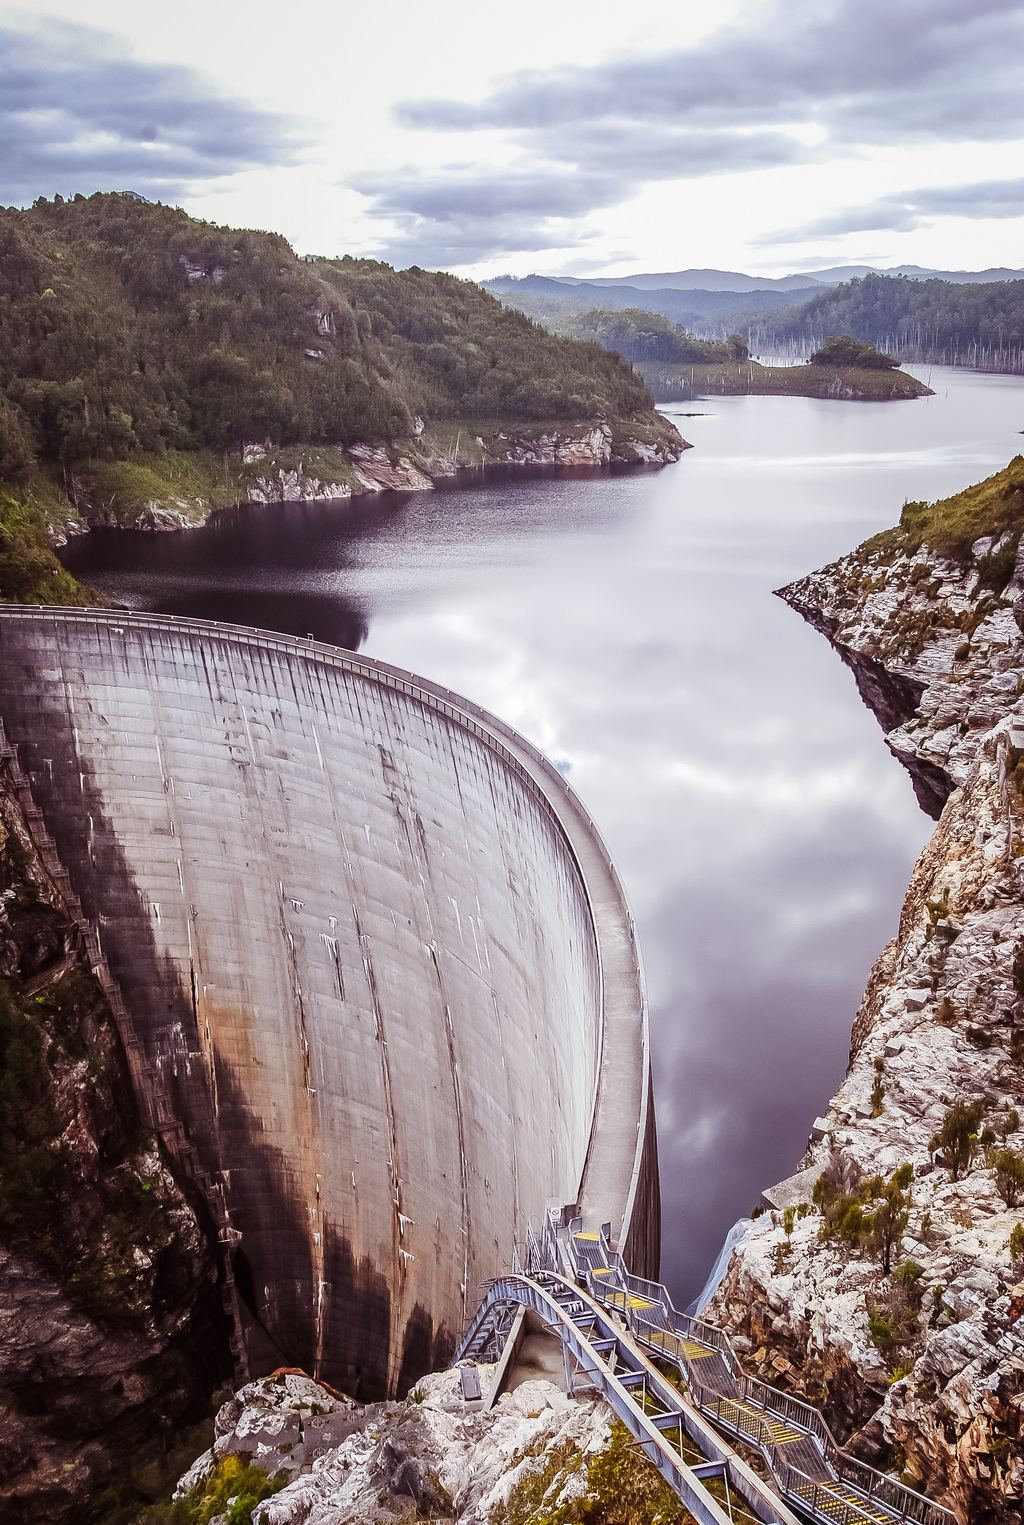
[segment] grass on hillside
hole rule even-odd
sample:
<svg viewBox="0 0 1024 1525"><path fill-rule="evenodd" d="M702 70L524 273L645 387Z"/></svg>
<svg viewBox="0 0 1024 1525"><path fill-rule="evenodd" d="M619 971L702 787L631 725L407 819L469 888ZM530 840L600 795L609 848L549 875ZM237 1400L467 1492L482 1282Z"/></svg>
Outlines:
<svg viewBox="0 0 1024 1525"><path fill-rule="evenodd" d="M17 488L0 486L0 602L70 605L92 605L102 602L98 594L79 582L63 567L51 548L48 532L56 490L42 477L38 483Z"/></svg>
<svg viewBox="0 0 1024 1525"><path fill-rule="evenodd" d="M1012 531L1016 541L1024 527L1024 456L1018 455L1003 470L951 497L931 503L912 501L903 506L900 523L904 547L912 550L925 543L940 553L959 559L966 559L974 542L984 536L1000 536L1006 531Z"/></svg>

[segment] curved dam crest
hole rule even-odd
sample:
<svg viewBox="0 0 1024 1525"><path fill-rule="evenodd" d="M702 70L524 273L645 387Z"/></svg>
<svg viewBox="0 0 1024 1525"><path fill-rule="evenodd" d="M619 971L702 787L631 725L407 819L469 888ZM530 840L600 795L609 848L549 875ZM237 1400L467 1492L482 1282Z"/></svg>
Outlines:
<svg viewBox="0 0 1024 1525"><path fill-rule="evenodd" d="M240 1367L251 1374L292 1363L365 1398L397 1393L448 1356L481 1283L505 1263L511 1244L554 1196L609 1224L640 1272L657 1272L659 1211L644 988L631 920L615 871L591 822L554 767L506 725L442 689L370 659L281 636L153 616L12 608L0 614L0 720L117 996L125 1045L144 1112L203 1190L217 1224Z"/></svg>

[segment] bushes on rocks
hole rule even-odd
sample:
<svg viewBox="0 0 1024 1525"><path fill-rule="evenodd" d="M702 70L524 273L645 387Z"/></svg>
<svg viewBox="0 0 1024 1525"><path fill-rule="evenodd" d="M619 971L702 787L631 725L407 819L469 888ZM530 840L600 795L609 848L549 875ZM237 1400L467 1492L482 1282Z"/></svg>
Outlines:
<svg viewBox="0 0 1024 1525"><path fill-rule="evenodd" d="M881 1175L859 1180L851 1179L851 1169L833 1161L819 1177L814 1189L814 1201L823 1213L822 1237L838 1239L851 1245L861 1247L877 1255L884 1274L890 1275L893 1253L900 1243L908 1225L911 1200L910 1188L913 1177L913 1167L909 1162L899 1167L887 1181Z"/></svg>
<svg viewBox="0 0 1024 1525"><path fill-rule="evenodd" d="M938 1131L930 1140L929 1149L937 1163L944 1165L949 1171L951 1180L956 1181L971 1168L979 1144L986 1110L984 1101L977 1099L972 1101L957 1101L948 1110Z"/></svg>
<svg viewBox="0 0 1024 1525"><path fill-rule="evenodd" d="M1017 1223L1009 1235L1009 1246L1011 1257L1015 1264L1024 1263L1024 1223Z"/></svg>
<svg viewBox="0 0 1024 1525"><path fill-rule="evenodd" d="M210 1525L214 1520L224 1521L226 1525L250 1525L256 1505L280 1490L289 1479L284 1471L269 1477L265 1470L236 1454L228 1454L218 1460L204 1483L200 1483L184 1498L176 1499L170 1503L151 1506L140 1516L138 1525Z"/></svg>
<svg viewBox="0 0 1024 1525"><path fill-rule="evenodd" d="M996 1188L1000 1196L1008 1207L1015 1207L1024 1195L1024 1153L1008 1148L991 1150L987 1162L994 1171Z"/></svg>

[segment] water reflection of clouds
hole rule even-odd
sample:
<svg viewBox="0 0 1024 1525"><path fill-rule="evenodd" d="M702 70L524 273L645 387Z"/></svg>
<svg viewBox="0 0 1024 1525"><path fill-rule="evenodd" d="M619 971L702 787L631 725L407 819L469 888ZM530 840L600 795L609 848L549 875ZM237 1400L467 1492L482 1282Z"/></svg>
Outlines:
<svg viewBox="0 0 1024 1525"><path fill-rule="evenodd" d="M509 481L484 492L444 492L355 514L258 515L260 543L250 555L241 518L220 543L219 564L231 553L232 587L293 598L292 627L305 634L310 608L334 604L372 655L418 670L490 707L540 745L568 773L616 857L637 916L650 990L665 1208L665 1274L684 1304L697 1289L730 1223L751 1207L762 1187L794 1167L810 1125L844 1071L852 1019L872 961L894 929L909 869L930 827L837 656L770 591L893 521L904 498L952 492L1015 451L1024 385L955 376L929 403L871 407L786 399L715 399L716 416L685 420L697 448L667 472L587 480ZM190 567L175 584L175 598L202 602L225 579L202 569L201 540L195 536ZM273 560L274 527L290 534L287 570Z"/></svg>

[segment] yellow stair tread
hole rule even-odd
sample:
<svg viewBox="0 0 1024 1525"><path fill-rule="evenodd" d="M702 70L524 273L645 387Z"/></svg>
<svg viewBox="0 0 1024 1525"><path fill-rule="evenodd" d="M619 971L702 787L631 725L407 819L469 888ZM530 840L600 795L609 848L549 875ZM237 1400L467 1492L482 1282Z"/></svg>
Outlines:
<svg viewBox="0 0 1024 1525"><path fill-rule="evenodd" d="M837 1484L823 1481L816 1484L812 1483L801 1484L793 1491L809 1500L815 1488L828 1495L827 1499L817 1499L814 1506L822 1513L827 1514L833 1513L838 1514L839 1510L856 1509L864 1525L889 1525L890 1516L874 1511L861 1496L850 1493L839 1493Z"/></svg>
<svg viewBox="0 0 1024 1525"><path fill-rule="evenodd" d="M655 1301L635 1295L627 1294L618 1290L613 1290L608 1295L608 1300L617 1304L626 1305L637 1310L659 1306Z"/></svg>
<svg viewBox="0 0 1024 1525"><path fill-rule="evenodd" d="M574 1234L575 1239L590 1242L598 1242L599 1238L599 1233L592 1231L579 1231Z"/></svg>
<svg viewBox="0 0 1024 1525"><path fill-rule="evenodd" d="M750 1418L765 1426L774 1444L784 1444L805 1438L803 1433L781 1423L771 1420L764 1412L741 1400L735 1399L723 1400L723 1408L735 1411L736 1415Z"/></svg>

